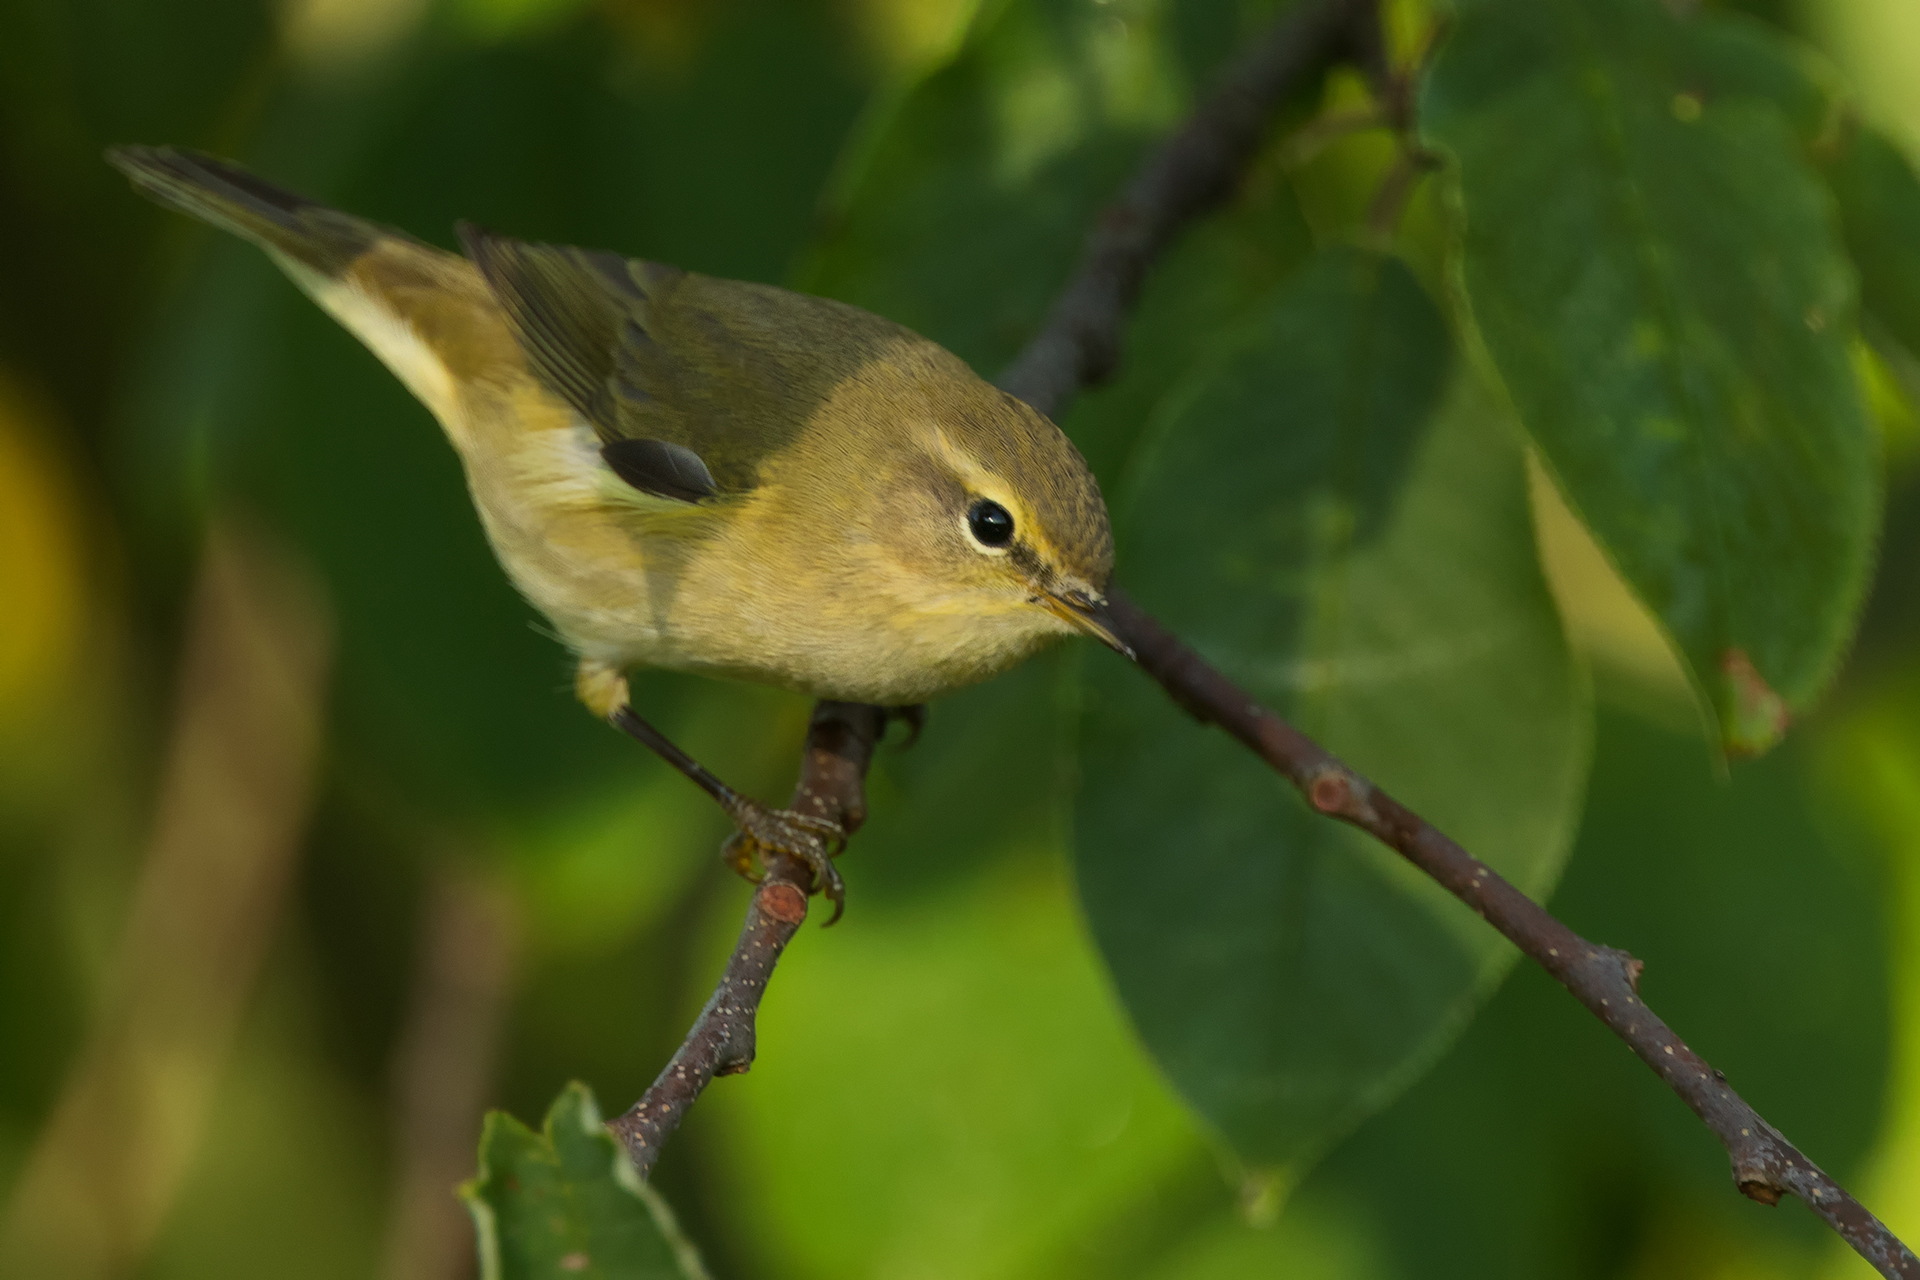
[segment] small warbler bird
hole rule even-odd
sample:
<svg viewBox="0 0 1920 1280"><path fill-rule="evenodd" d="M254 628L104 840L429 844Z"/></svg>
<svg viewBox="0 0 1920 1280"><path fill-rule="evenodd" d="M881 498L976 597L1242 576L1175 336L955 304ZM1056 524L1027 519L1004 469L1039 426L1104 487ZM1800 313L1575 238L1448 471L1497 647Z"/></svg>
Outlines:
<svg viewBox="0 0 1920 1280"><path fill-rule="evenodd" d="M1113 552L1108 516L1097 484L1071 441L1040 413L982 380L950 352L894 323L846 304L759 284L723 280L602 251L520 242L461 223L465 258L295 195L215 158L168 147L118 147L107 156L148 197L257 243L303 291L372 350L437 419L460 458L484 531L509 578L575 652L580 700L660 754L718 799L739 828L729 852L743 872L767 849L802 857L839 908L844 894L831 858L845 839L837 825L749 800L721 783L630 709L625 671L645 665L756 681L827 698L906 708L998 673L1062 634L1087 633L1126 653L1104 610Z"/></svg>

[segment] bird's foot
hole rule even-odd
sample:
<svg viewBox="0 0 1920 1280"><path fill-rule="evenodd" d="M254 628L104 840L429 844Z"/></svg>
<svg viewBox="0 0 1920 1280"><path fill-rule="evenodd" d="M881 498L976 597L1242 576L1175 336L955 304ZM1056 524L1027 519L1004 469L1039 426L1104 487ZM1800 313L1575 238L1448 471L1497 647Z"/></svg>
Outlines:
<svg viewBox="0 0 1920 1280"><path fill-rule="evenodd" d="M845 848L846 833L839 823L790 809L776 810L744 797L735 797L727 810L738 828L723 847L723 857L731 868L754 883L764 878L768 853L784 854L804 862L812 873L814 888L834 904L834 912L827 925L837 922L844 908L845 885L832 859Z"/></svg>

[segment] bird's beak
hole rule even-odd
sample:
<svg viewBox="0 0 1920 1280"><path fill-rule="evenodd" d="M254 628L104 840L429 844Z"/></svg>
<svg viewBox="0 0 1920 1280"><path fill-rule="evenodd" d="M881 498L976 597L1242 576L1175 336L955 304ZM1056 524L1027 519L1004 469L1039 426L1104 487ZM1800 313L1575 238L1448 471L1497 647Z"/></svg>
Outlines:
<svg viewBox="0 0 1920 1280"><path fill-rule="evenodd" d="M1130 660L1135 658L1134 650L1119 637L1105 600L1082 590L1069 590L1061 592L1044 592L1037 597L1037 602L1054 614L1077 629L1095 638Z"/></svg>

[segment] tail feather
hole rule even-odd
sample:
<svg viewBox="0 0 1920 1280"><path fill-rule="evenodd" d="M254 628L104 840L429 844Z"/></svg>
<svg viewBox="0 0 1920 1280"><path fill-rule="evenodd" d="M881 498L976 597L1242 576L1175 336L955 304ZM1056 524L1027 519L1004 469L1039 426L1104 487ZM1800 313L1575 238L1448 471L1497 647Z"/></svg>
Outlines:
<svg viewBox="0 0 1920 1280"><path fill-rule="evenodd" d="M369 222L321 205L277 186L237 166L197 152L172 147L120 146L107 149L106 159L129 177L136 189L157 202L246 238L328 278L339 276L380 237L391 234Z"/></svg>
<svg viewBox="0 0 1920 1280"><path fill-rule="evenodd" d="M525 359L498 304L472 263L394 230L305 199L224 161L173 147L126 146L109 149L106 159L130 177L136 189L160 203L250 240L268 251L297 286L362 342L436 415L458 448L465 448L466 429L458 388L479 379L493 386L523 375Z"/></svg>

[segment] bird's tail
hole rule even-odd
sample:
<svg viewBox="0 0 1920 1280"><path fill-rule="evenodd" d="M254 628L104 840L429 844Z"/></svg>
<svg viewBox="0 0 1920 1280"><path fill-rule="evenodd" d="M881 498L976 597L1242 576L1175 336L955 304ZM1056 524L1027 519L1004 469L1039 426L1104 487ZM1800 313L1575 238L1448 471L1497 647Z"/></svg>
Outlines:
<svg viewBox="0 0 1920 1280"><path fill-rule="evenodd" d="M470 263L399 232L306 199L223 160L173 147L124 146L109 149L105 157L131 179L136 189L161 204L241 236L265 249L304 292L360 339L434 412L459 447L464 431L456 407L456 387L464 381L517 366L524 360L484 282Z"/></svg>
<svg viewBox="0 0 1920 1280"><path fill-rule="evenodd" d="M398 234L280 188L239 167L200 153L171 147L119 146L107 150L106 159L129 177L137 189L155 201L240 236L323 277L338 277L380 237Z"/></svg>

